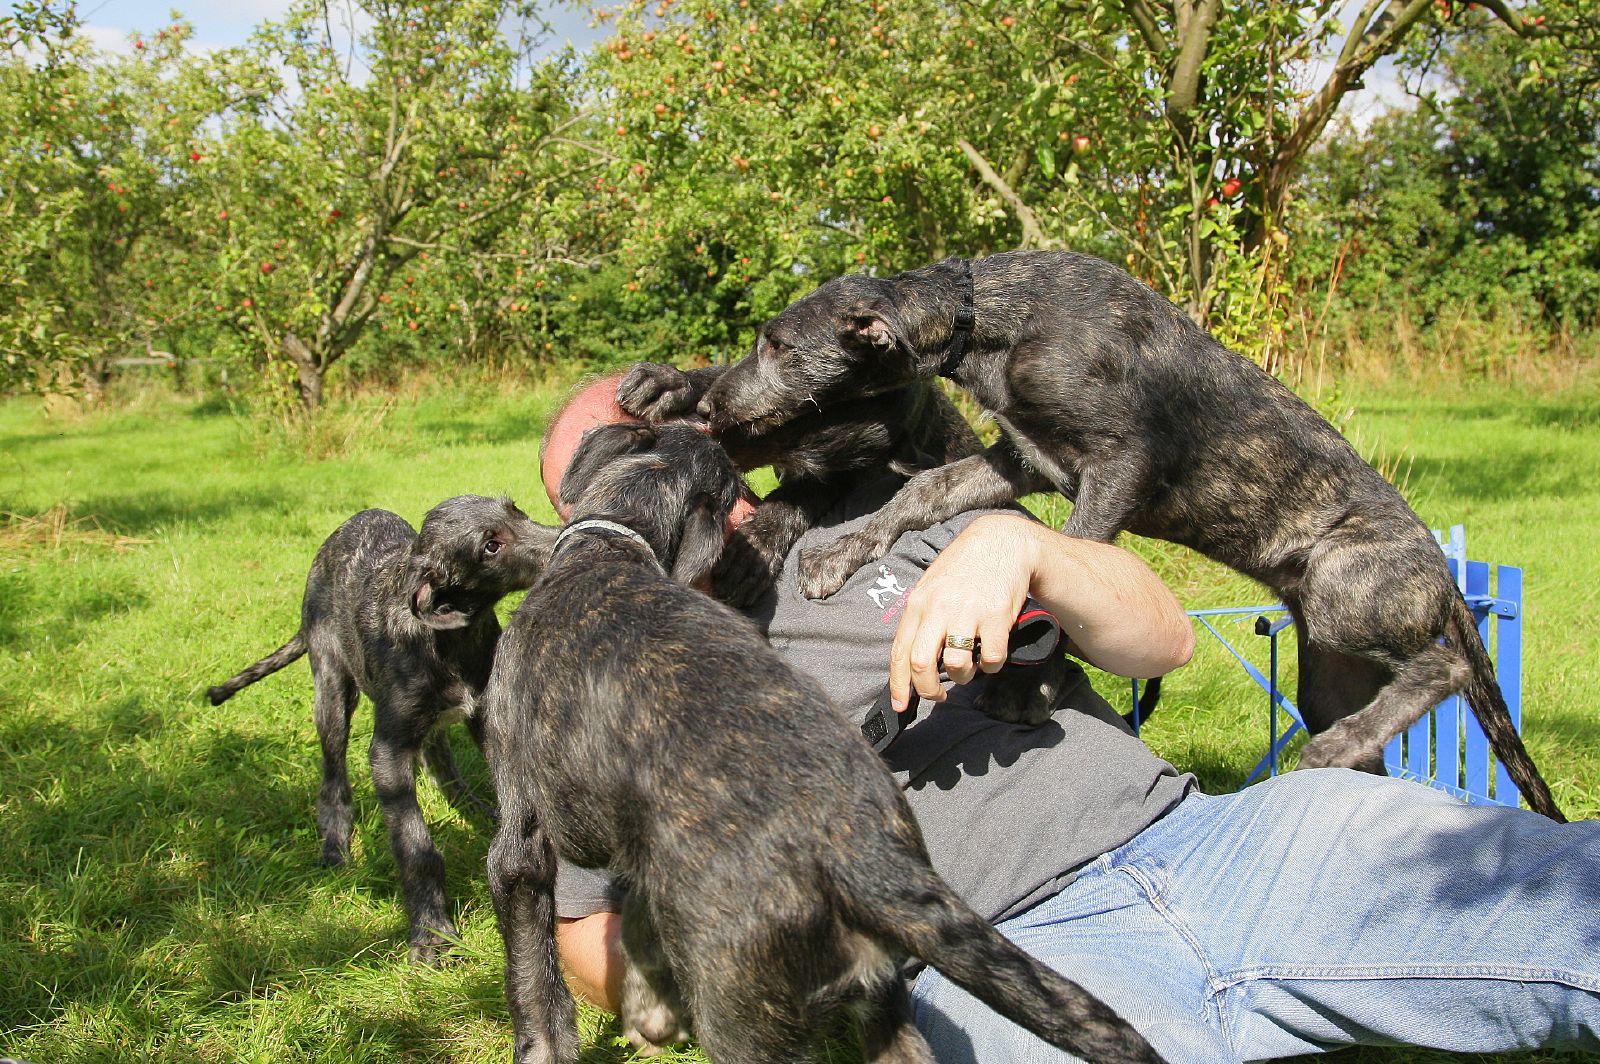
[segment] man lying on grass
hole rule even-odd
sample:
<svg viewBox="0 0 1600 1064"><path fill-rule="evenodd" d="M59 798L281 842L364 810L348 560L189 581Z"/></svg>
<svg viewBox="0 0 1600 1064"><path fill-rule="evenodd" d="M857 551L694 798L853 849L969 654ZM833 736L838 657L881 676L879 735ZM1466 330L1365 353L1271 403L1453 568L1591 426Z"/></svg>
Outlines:
<svg viewBox="0 0 1600 1064"><path fill-rule="evenodd" d="M1140 560L1120 548L1063 537L1017 511L967 515L901 539L828 600L806 600L795 588L797 551L857 528L900 487L901 477L887 472L824 518L791 552L775 591L754 612L789 663L817 677L839 708L861 723L887 680L898 705L914 690L934 708L887 747L884 757L905 789L937 871L1009 937L1110 1004L1170 1059L1201 1063L1273 1058L1361 1044L1414 1044L1467 1053L1542 1047L1600 1048L1600 824L1558 825L1530 811L1465 805L1423 785L1337 769L1294 772L1231 795L1212 796L1144 747L1078 670L1045 726L1000 723L971 707L985 674L997 671L1010 625L1027 595L1057 614L1077 656L1115 674L1154 677L1185 663L1193 648L1192 628L1172 594ZM575 990L614 1012L622 973L616 887L603 877L563 864L557 887L559 947ZM917 1021L942 1063L1069 1059L987 1009L929 969L913 985ZM588 386L561 411L546 437L541 469L550 495L585 428L621 418L611 378ZM955 645L980 636L982 661Z"/></svg>

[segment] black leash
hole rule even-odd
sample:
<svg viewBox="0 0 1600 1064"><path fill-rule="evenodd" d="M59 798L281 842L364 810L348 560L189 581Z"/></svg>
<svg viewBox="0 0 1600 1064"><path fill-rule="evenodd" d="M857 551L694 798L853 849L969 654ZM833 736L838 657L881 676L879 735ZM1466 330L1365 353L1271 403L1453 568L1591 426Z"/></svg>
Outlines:
<svg viewBox="0 0 1600 1064"><path fill-rule="evenodd" d="M963 260L962 287L962 306L957 309L953 322L951 346L939 370L940 375L948 377L959 367L964 358L975 322L974 303L974 285L971 260Z"/></svg>

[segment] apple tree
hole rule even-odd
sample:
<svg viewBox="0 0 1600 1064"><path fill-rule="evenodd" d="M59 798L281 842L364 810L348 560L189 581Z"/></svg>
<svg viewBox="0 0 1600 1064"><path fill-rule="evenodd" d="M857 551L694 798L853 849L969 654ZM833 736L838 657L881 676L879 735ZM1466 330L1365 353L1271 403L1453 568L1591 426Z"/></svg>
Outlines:
<svg viewBox="0 0 1600 1064"><path fill-rule="evenodd" d="M318 0L300 0L281 22L262 26L249 46L212 59L212 81L224 95L221 122L195 136L193 151L201 161L201 194L191 199L189 223L210 260L192 276L207 291L213 313L245 337L267 367L281 367L301 410L319 406L328 369L360 347L374 364L504 337L503 319L533 303L531 269L551 261L585 262L590 250L576 247L568 221L577 208L574 189L607 158L588 141L585 113L571 105L570 65L533 56L541 25L534 10L516 0L468 0L458 3L362 0L356 31L336 30L343 8Z"/></svg>
<svg viewBox="0 0 1600 1064"><path fill-rule="evenodd" d="M1261 322L1281 288L1285 208L1301 161L1347 94L1382 57L1396 53L1419 26L1448 27L1458 15L1446 0L1327 0L1309 5L1201 0L1051 0L1023 5L991 0L888 0L842 5L816 0L635 0L595 14L616 28L594 57L620 154L610 180L645 211L627 247L641 292L683 295L667 263L704 262L709 280L740 278L739 303L753 319L816 277L861 263L900 269L949 253L974 254L1013 247L1074 247L1122 261L1227 339L1259 354L1271 341ZM1498 0L1485 9L1516 33L1549 31Z"/></svg>
<svg viewBox="0 0 1600 1064"><path fill-rule="evenodd" d="M114 356L139 352L172 326L168 282L185 249L176 235L189 180L188 136L206 117L184 95L181 72L189 27L180 21L133 39L130 56L97 55L82 34L71 7L22 4L0 20L0 221L7 235L0 243L0 344L5 382L14 387L96 395Z"/></svg>

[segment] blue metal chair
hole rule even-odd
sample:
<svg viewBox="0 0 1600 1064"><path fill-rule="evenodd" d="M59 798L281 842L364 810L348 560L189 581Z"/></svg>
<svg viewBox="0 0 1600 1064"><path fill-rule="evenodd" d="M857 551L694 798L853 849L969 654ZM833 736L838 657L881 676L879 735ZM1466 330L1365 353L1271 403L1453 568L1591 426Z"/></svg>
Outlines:
<svg viewBox="0 0 1600 1064"><path fill-rule="evenodd" d="M1390 775L1421 781L1471 804L1519 805L1520 793L1489 748L1488 741L1463 698L1453 695L1386 746L1384 760ZM1267 696L1269 713L1269 750L1247 777L1246 786L1278 771L1278 756L1304 723L1292 701L1279 688L1279 636L1294 622L1283 605L1231 607L1188 611L1233 657ZM1454 525L1447 538L1434 531L1452 572L1477 620L1478 629L1495 662L1498 679L1515 727L1521 729L1523 570L1518 567L1494 565L1494 591L1490 591L1490 565L1466 558L1464 526ZM1264 674L1218 625L1253 618L1253 633L1268 640L1268 665ZM1133 681L1134 727L1138 730L1139 681Z"/></svg>

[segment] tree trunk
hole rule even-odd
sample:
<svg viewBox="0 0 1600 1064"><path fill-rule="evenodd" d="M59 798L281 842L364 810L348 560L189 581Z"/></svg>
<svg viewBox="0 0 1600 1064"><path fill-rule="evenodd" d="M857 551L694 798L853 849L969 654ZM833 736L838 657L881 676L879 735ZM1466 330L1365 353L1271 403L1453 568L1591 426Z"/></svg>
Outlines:
<svg viewBox="0 0 1600 1064"><path fill-rule="evenodd" d="M318 359L309 347L294 333L285 333L281 345L285 354L296 367L298 399L302 412L310 414L320 407L323 397L324 372L327 360Z"/></svg>

